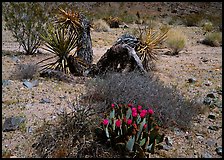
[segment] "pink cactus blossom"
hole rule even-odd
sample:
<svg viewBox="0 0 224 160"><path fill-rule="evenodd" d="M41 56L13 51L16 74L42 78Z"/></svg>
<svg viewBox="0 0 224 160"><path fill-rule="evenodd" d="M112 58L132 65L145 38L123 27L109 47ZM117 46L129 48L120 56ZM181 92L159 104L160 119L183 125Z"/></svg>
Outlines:
<svg viewBox="0 0 224 160"><path fill-rule="evenodd" d="M154 112L152 109L149 109L148 112L151 116Z"/></svg>
<svg viewBox="0 0 224 160"><path fill-rule="evenodd" d="M142 106L138 105L138 107L137 107L139 112L141 112L142 108Z"/></svg>
<svg viewBox="0 0 224 160"><path fill-rule="evenodd" d="M137 115L137 112L132 112L132 116L135 117L137 117L138 113Z"/></svg>
<svg viewBox="0 0 224 160"><path fill-rule="evenodd" d="M118 119L115 123L116 127L118 127L118 129L121 125L121 121Z"/></svg>
<svg viewBox="0 0 224 160"><path fill-rule="evenodd" d="M144 124L143 128L146 129L147 128L147 124Z"/></svg>
<svg viewBox="0 0 224 160"><path fill-rule="evenodd" d="M136 130L137 128L137 126L135 122L133 125L133 126Z"/></svg>
<svg viewBox="0 0 224 160"><path fill-rule="evenodd" d="M142 110L141 114L140 112L140 117L143 118L146 116L147 111L146 110Z"/></svg>
<svg viewBox="0 0 224 160"><path fill-rule="evenodd" d="M128 125L131 125L132 121L131 119L128 119L127 122Z"/></svg>
<svg viewBox="0 0 224 160"><path fill-rule="evenodd" d="M134 106L132 109L132 112L137 112L137 110Z"/></svg>
<svg viewBox="0 0 224 160"><path fill-rule="evenodd" d="M103 121L103 125L107 126L106 125L110 122L109 121L108 119L104 119Z"/></svg>
<svg viewBox="0 0 224 160"><path fill-rule="evenodd" d="M111 104L111 107L114 108L115 108L115 104Z"/></svg>
<svg viewBox="0 0 224 160"><path fill-rule="evenodd" d="M128 105L128 107L132 107L133 106L130 102Z"/></svg>

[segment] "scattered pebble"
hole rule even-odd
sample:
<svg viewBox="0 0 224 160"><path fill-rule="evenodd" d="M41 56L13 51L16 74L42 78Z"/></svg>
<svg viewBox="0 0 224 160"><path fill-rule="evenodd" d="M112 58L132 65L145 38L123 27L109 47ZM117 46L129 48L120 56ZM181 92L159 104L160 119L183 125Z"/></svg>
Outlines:
<svg viewBox="0 0 224 160"><path fill-rule="evenodd" d="M23 85L30 89L33 87L35 87L39 85L39 84L38 80L33 80L35 81L30 82L26 80L23 82Z"/></svg>
<svg viewBox="0 0 224 160"><path fill-rule="evenodd" d="M212 158L212 155L207 152L206 152L200 156L202 157L200 158Z"/></svg>
<svg viewBox="0 0 224 160"><path fill-rule="evenodd" d="M210 93L206 95L208 96L206 97L214 98L215 98L215 97L214 93Z"/></svg>
<svg viewBox="0 0 224 160"><path fill-rule="evenodd" d="M188 81L190 83L194 83L198 80L197 79L193 77L194 78L189 78Z"/></svg>
<svg viewBox="0 0 224 160"><path fill-rule="evenodd" d="M206 105L210 105L212 103L212 99L209 97L205 97L203 103Z"/></svg>
<svg viewBox="0 0 224 160"><path fill-rule="evenodd" d="M165 141L168 146L172 146L173 145L173 141L168 135L166 138L165 136Z"/></svg>
<svg viewBox="0 0 224 160"><path fill-rule="evenodd" d="M217 154L221 156L222 156L222 147L217 147L216 150Z"/></svg>
<svg viewBox="0 0 224 160"><path fill-rule="evenodd" d="M39 103L50 103L50 100L47 98L42 98Z"/></svg>
<svg viewBox="0 0 224 160"><path fill-rule="evenodd" d="M6 86L11 84L11 80L2 80L2 86Z"/></svg>
<svg viewBox="0 0 224 160"><path fill-rule="evenodd" d="M216 131L218 131L219 127L217 126L209 126L208 129Z"/></svg>
<svg viewBox="0 0 224 160"><path fill-rule="evenodd" d="M21 117L9 117L11 118L6 118L6 119L3 125L3 132L13 131L19 128L20 124L25 122L25 118Z"/></svg>
<svg viewBox="0 0 224 160"><path fill-rule="evenodd" d="M212 82L208 81L203 84L206 86L211 86L212 84Z"/></svg>
<svg viewBox="0 0 224 160"><path fill-rule="evenodd" d="M208 118L213 119L215 119L215 115L212 113L211 112L208 116Z"/></svg>

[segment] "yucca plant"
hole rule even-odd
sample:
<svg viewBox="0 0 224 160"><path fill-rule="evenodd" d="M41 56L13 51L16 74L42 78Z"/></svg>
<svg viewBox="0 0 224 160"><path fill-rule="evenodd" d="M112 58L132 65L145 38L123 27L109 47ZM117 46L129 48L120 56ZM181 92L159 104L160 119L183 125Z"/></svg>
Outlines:
<svg viewBox="0 0 224 160"><path fill-rule="evenodd" d="M88 66L82 59L82 57L80 57L76 56L77 52L81 47L80 46L80 38L82 34L82 26L80 21L80 17L79 13L70 12L66 12L62 9L59 9L59 13L57 15L56 23L54 24L50 24L46 30L46 34L42 36L43 41L46 42L46 48L42 48L54 54L55 56L50 57L39 62L37 63L39 64L51 59L57 58L54 62L50 62L41 66L41 71L49 69L62 71L63 72L67 74L68 73L72 73L72 74L76 73L80 74L83 70L83 68L87 68Z"/></svg>
<svg viewBox="0 0 224 160"><path fill-rule="evenodd" d="M139 36L140 42L137 48L137 52L139 57L142 62L143 66L147 71L151 70L150 62L153 60L157 60L156 53L155 55L155 50L161 48L160 45L160 44L166 40L167 36L167 34L169 30L168 28L160 31L156 31L151 29L152 28L145 28L145 30L144 32L140 31L140 38Z"/></svg>
<svg viewBox="0 0 224 160"><path fill-rule="evenodd" d="M68 59L69 55L73 55L76 52L70 53L73 49L77 48L78 40L79 36L75 30L71 30L70 27L66 28L68 27L62 25L58 25L52 26L54 25L49 25L46 35L42 35L42 39L46 42L46 47L48 48L42 48L54 54L54 56L50 57L39 62L38 63L38 64L48 60L53 59L57 57L57 60L53 62L48 63L41 66L40 67L42 68L41 71L44 70L48 69L57 70L61 71L65 73L70 73L69 67L68 64Z"/></svg>

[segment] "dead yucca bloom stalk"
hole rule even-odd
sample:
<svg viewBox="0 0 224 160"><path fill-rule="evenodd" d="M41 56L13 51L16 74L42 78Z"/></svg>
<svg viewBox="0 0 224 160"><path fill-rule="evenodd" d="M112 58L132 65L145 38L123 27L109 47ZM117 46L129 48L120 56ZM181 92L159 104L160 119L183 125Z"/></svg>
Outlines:
<svg viewBox="0 0 224 160"><path fill-rule="evenodd" d="M156 54L155 50L161 48L160 45L160 44L166 40L167 36L167 34L169 30L168 28L160 31L151 30L153 29L149 28L150 29L145 28L145 36L139 27L140 31L140 42L137 48L137 52L141 61L142 61L143 66L147 71L151 70L150 62L152 62L152 60L157 60Z"/></svg>

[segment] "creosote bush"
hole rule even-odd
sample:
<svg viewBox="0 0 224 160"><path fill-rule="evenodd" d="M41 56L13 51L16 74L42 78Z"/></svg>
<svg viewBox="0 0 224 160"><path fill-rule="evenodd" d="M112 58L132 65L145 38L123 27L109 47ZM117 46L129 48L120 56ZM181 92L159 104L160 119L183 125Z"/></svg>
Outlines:
<svg viewBox="0 0 224 160"><path fill-rule="evenodd" d="M205 37L205 39L201 42L204 44L214 47L218 47L222 45L222 32L210 32L212 33L208 33Z"/></svg>
<svg viewBox="0 0 224 160"><path fill-rule="evenodd" d="M185 47L186 43L186 36L179 30L170 30L168 34L168 37L166 41L167 46L172 50L172 55L176 55L179 54L180 51Z"/></svg>
<svg viewBox="0 0 224 160"><path fill-rule="evenodd" d="M32 63L27 63L29 64L18 64L13 72L12 71L11 78L14 79L20 80L27 79L32 79L38 76L39 75L38 71L38 67L37 65Z"/></svg>
<svg viewBox="0 0 224 160"><path fill-rule="evenodd" d="M201 110L199 104L194 100L189 101L185 99L175 88L165 86L161 81L151 74L152 75L143 75L137 72L119 74L121 73L109 73L103 77L98 77L88 82L87 83L87 87L89 96L93 101L95 107L101 108L101 111L107 110L109 108L104 108L101 106L107 106L114 102L118 102L122 104L131 102L135 105L150 106L155 111L155 115L163 127L170 127L177 126L183 129L190 128L192 118L196 116Z"/></svg>

